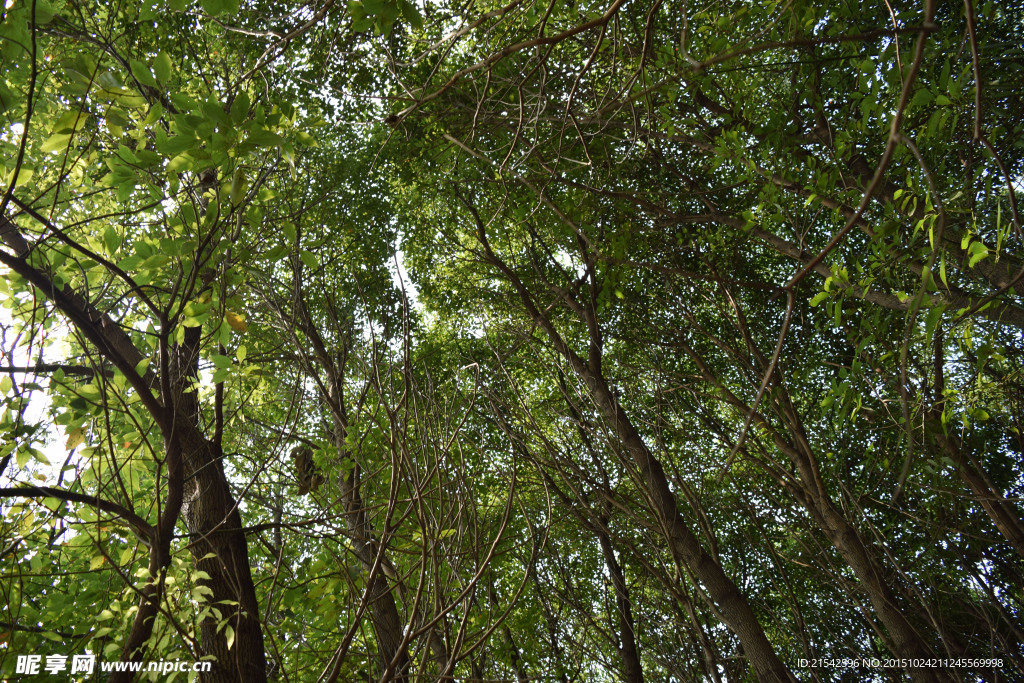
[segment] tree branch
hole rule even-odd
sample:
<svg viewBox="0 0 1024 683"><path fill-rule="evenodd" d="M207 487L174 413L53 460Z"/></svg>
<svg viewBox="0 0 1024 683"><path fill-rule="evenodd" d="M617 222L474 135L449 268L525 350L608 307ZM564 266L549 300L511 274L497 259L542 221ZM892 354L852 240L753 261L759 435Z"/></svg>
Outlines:
<svg viewBox="0 0 1024 683"><path fill-rule="evenodd" d="M156 529L141 517L121 504L95 496L73 492L51 487L44 487L27 485L23 486L0 488L0 498L11 498L15 497L32 498L54 498L67 502L81 503L94 506L98 509L118 516L128 524L147 545L152 542Z"/></svg>

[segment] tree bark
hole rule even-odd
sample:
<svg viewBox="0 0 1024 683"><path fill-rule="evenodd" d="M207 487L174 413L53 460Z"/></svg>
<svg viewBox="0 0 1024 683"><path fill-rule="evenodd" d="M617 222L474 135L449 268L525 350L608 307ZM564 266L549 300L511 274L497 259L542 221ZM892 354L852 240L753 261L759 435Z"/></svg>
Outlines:
<svg viewBox="0 0 1024 683"><path fill-rule="evenodd" d="M644 683L643 671L636 642L631 602L623 571L616 557L609 537L603 528L598 528L597 533L616 597L616 611L619 623L620 653L622 660L624 683ZM601 519L600 524L606 528L607 520Z"/></svg>
<svg viewBox="0 0 1024 683"><path fill-rule="evenodd" d="M759 681L774 683L797 681L779 658L745 597L716 561L705 550L683 520L661 463L652 455L643 439L623 410L600 372L600 355L595 319L584 319L591 333L591 362L585 361L570 348L549 319L536 305L530 292L511 268L494 254L487 239L485 227L471 207L477 222L477 235L488 262L499 270L516 291L529 317L544 332L558 352L587 387L592 400L615 434L641 475L644 487L674 560L695 576L706 589L724 622L738 637Z"/></svg>
<svg viewBox="0 0 1024 683"><path fill-rule="evenodd" d="M958 475L971 491L976 501L990 517L997 529L1007 540L1020 556L1024 558L1024 527L1013 504L998 491L992 488L984 475L965 457L963 445L955 435L946 434L938 420L933 418L927 425L932 436L941 449L945 451L955 464Z"/></svg>
<svg viewBox="0 0 1024 683"><path fill-rule="evenodd" d="M360 467L354 463L350 474L342 475L339 482L346 523L355 554L363 569L372 580L367 589L370 596L369 609L376 639L382 670L391 672L387 680L401 683L408 680L410 661L403 633L403 622L399 614L390 583L380 567L373 571L378 562L379 544L373 536L360 491ZM342 394L339 377L332 376L328 397L333 405L335 447L340 459L351 460L346 440L347 429L341 404Z"/></svg>
<svg viewBox="0 0 1024 683"><path fill-rule="evenodd" d="M822 480L815 456L795 410L783 386L778 386L780 413L795 441L790 443L759 413L719 383L709 367L693 349L684 345L686 351L695 362L706 381L724 392L727 401L740 417L750 415L753 422L770 434L777 448L788 458L799 475L798 481L789 488L853 571L866 593L876 613L887 631L891 641L888 648L900 658L928 660L935 657L935 653L901 610L895 593L886 581L884 570L872 549L832 500ZM915 683L949 682L952 678L943 670L904 666L905 671Z"/></svg>
<svg viewBox="0 0 1024 683"><path fill-rule="evenodd" d="M576 356L568 358L570 363L587 385L596 405L611 425L643 477L647 492L663 530L674 558L700 581L714 601L726 625L736 633L760 681L797 681L775 653L756 616L745 597L716 561L706 552L695 535L687 527L679 512L662 465L650 452L642 438L628 419L602 377L593 372Z"/></svg>
<svg viewBox="0 0 1024 683"><path fill-rule="evenodd" d="M172 375L161 383L151 371L141 375L135 369L145 359L118 324L70 287L56 287L49 274L31 265L26 258L30 248L12 223L4 217L0 223L0 238L16 252L13 256L0 250L0 261L33 284L42 295L47 297L96 348L101 355L125 375L163 435L167 488L156 541L150 551L149 571L155 580L170 561L170 544L180 511L189 531L190 549L198 568L211 576L202 582L214 591L208 600L227 616L225 622L235 633L233 647L227 647L226 631L211 618L200 625L203 654L218 658L203 680L217 683L235 681L262 683L266 678L262 631L242 524L224 472L219 448L203 436L199 428L199 409L194 392L184 391L195 376L200 329L192 328L186 344L177 350L161 349L161 354L171 354ZM139 609L122 654L124 660L140 661L145 653L144 646L152 633L162 587L158 580L144 587ZM116 683L132 679L130 672L115 672L110 679ZM151 389L161 384L172 389L158 400Z"/></svg>

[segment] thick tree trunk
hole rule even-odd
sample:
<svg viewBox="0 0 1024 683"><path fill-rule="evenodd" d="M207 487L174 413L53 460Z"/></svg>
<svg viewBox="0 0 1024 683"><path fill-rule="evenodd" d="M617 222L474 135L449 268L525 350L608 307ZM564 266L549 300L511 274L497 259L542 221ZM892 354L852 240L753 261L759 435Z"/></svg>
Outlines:
<svg viewBox="0 0 1024 683"><path fill-rule="evenodd" d="M237 505L231 493L224 469L222 450L199 431L200 411L192 385L196 378L200 328L188 328L183 346L177 347L170 364L171 395L163 397L165 404L172 407L175 417L167 440L180 448L184 467L184 497L182 516L189 533L189 549L196 561L196 569L204 572L210 577L199 581L212 591L206 604L220 611L223 619L210 617L200 623L202 655L215 657L211 671L203 675L203 682L222 683L237 681L260 683L266 680L266 663L258 603L252 578L247 546Z"/></svg>
<svg viewBox="0 0 1024 683"><path fill-rule="evenodd" d="M200 624L203 654L218 658L203 681L261 683L266 680L262 633L245 538L237 508L231 495L218 448L199 432L199 411L194 392L184 391L195 376L200 329L190 328L185 345L175 350L161 350L170 354L171 376L162 378L166 392L159 402L152 392L159 380L151 371L141 375L135 370L145 358L115 321L70 287L56 287L48 273L30 265L25 258L29 247L13 223L4 218L0 222L0 238L16 253L12 256L0 251L0 261L35 285L97 349L99 353L125 375L164 436L167 493L149 568L154 577L169 563L170 541L180 511L190 534L190 551L197 560L197 567L211 576L202 582L214 592L208 599L226 616L224 626L230 626L235 633L233 647L227 647L226 631L212 617ZM145 655L143 647L152 632L160 592L157 583L144 588L139 610L122 656L139 662ZM112 681L130 681L130 673L114 673ZM211 552L215 556L200 560Z"/></svg>
<svg viewBox="0 0 1024 683"><path fill-rule="evenodd" d="M196 560L196 569L206 572L210 578L198 582L213 590L206 603L220 610L224 618L223 623L214 618L206 618L201 625L201 641L204 655L216 656L212 671L202 676L203 681L216 682L241 681L259 683L266 680L266 664L258 604L252 579L246 540L236 502L231 495L221 462L220 453L206 440L186 452L186 471L190 473L182 515L189 532L190 551ZM227 626L234 632L233 644L229 647Z"/></svg>

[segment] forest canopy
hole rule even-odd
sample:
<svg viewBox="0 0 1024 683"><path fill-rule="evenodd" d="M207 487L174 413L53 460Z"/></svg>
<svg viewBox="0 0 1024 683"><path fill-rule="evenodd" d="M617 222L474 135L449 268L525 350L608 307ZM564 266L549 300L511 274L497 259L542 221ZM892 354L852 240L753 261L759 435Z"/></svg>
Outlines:
<svg viewBox="0 0 1024 683"><path fill-rule="evenodd" d="M100 662L209 661L208 673L109 673L109 680L298 681L1007 681L1024 679L1024 245L1019 200L1024 174L1024 12L1014 3L623 0L312 0L303 4L257 0L5 0L0 42L0 677L19 681L28 664L92 653Z"/></svg>

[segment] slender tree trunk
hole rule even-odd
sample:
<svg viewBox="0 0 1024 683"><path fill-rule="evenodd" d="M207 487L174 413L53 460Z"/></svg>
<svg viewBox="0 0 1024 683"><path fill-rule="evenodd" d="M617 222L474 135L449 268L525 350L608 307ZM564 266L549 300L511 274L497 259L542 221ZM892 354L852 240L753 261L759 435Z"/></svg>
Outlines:
<svg viewBox="0 0 1024 683"><path fill-rule="evenodd" d="M853 571L889 636L891 651L903 660L926 660L935 658L935 652L906 616L872 545L864 540L859 531L847 518L832 499L823 483L816 458L798 415L783 387L779 400L782 417L795 441L795 445L789 443L777 432L773 430L763 416L755 413L756 421L770 431L777 446L790 460L800 475L798 485L802 494L798 497L830 541ZM904 666L904 670L915 683L936 683L954 680L945 670ZM739 412L746 415L745 406Z"/></svg>
<svg viewBox="0 0 1024 683"><path fill-rule="evenodd" d="M529 677L523 661L519 647L514 638L510 628L504 624L503 631L510 648L510 658L512 667L516 675L516 679L517 683L528 683Z"/></svg>
<svg viewBox="0 0 1024 683"><path fill-rule="evenodd" d="M616 558L609 536L605 531L607 520L603 519L599 521L604 528L598 528L597 533L616 597L616 611L619 623L620 653L622 660L624 683L644 683L644 678L635 636L634 622L630 598L622 569Z"/></svg>
<svg viewBox="0 0 1024 683"><path fill-rule="evenodd" d="M880 565L857 531L835 507L831 500L821 500L809 507L818 524L852 570L866 593L879 619L885 627L892 642L892 649L900 658L926 660L935 658L935 653L899 608L897 597L885 579ZM920 683L944 682L953 680L945 671L933 669L904 667L911 680Z"/></svg>
<svg viewBox="0 0 1024 683"><path fill-rule="evenodd" d="M890 640L889 649L900 658L925 660L935 658L935 653L902 612L895 593L886 581L884 569L870 546L834 503L823 482L813 450L798 415L783 386L777 386L779 413L796 443L790 443L759 413L755 411L722 385L701 356L688 346L683 345L686 352L695 362L706 381L724 392L727 401L737 414L745 418L750 415L753 423L766 430L779 450L788 458L799 475L799 481L789 489L804 507L853 571L866 593L878 617L887 630ZM903 667L915 683L949 682L952 678L943 670Z"/></svg>
<svg viewBox="0 0 1024 683"><path fill-rule="evenodd" d="M675 559L695 575L714 601L724 622L740 639L744 650L760 681L771 682L796 681L778 657L745 597L725 573L722 568L704 549L697 538L686 525L679 512L662 465L650 452L642 438L628 419L602 377L594 373L577 356L567 359L587 385L596 405L611 425L643 477L647 492Z"/></svg>
<svg viewBox="0 0 1024 683"><path fill-rule="evenodd" d="M377 642L382 671L391 671L388 681L404 682L408 680L410 661L403 635L403 622L399 615L392 587L380 566L367 589L370 595L369 610ZM372 533L360 492L360 468L356 464L348 475L343 475L340 482L342 502L345 509L345 518L355 555L369 577L377 561L379 546ZM349 459L346 441L347 429L341 404L343 394L337 377L332 377L328 398L335 404L334 417L334 437L336 450L340 459Z"/></svg>
<svg viewBox="0 0 1024 683"><path fill-rule="evenodd" d="M536 305L530 292L511 268L494 254L487 239L485 227L471 207L477 222L479 240L489 262L499 270L516 290L529 317L542 329L558 352L587 387L592 400L611 427L642 476L644 487L675 561L692 573L703 586L717 608L722 620L739 638L744 650L760 681L768 683L795 682L795 678L779 658L745 597L720 566L705 550L681 517L662 465L650 452L646 444L613 395L600 371L599 333L595 316L570 305L590 329L590 348L591 362L586 362L570 348L549 319Z"/></svg>
<svg viewBox="0 0 1024 683"><path fill-rule="evenodd" d="M970 461L965 455L963 445L955 435L947 435L938 420L929 420L927 426L935 441L955 463L958 475L969 488L978 504L982 507L992 520L997 529L1010 543L1019 556L1024 557L1024 528L1015 506L996 490L992 488L986 478Z"/></svg>

